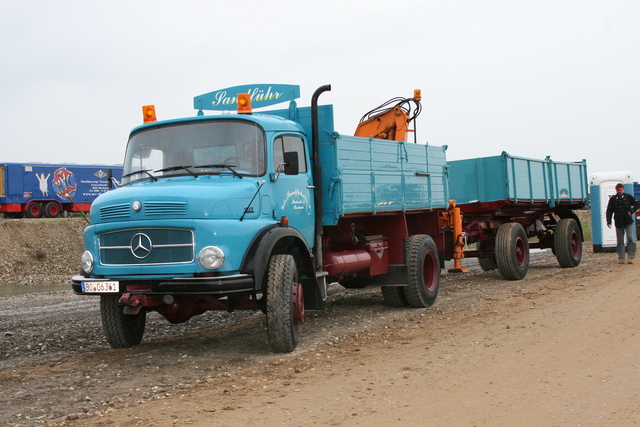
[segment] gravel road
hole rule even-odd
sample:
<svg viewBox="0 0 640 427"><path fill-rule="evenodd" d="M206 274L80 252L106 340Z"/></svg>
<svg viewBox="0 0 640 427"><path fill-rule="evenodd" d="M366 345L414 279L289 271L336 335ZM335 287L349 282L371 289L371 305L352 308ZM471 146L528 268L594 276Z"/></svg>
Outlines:
<svg viewBox="0 0 640 427"><path fill-rule="evenodd" d="M586 242L582 264L576 269L560 269L550 251L535 252L527 278L520 281L503 281L497 272L482 272L471 259L464 262L471 271L462 275L443 273L438 301L429 309L397 309L384 306L379 289L347 290L338 285L331 286L326 311L308 313L298 350L290 354L276 355L269 353L264 315L251 312L208 312L180 325L170 324L155 312L149 314L143 343L131 349L111 350L102 337L98 298L74 295L69 289L0 297L0 425L21 426L105 426L208 424L208 416L215 416L220 425L327 425L328 419L301 418L301 423L256 422L256 408L246 411L234 411L240 408L251 408L259 390L273 390L264 405L284 405L285 413L287 390L313 388L315 393L327 393L317 397L329 402L336 385L328 382L322 387L316 372L327 380L362 365L365 352L370 363L386 365L385 355L394 348L409 348L414 339L424 341L409 358L422 357L441 359L443 354L430 354L440 341L447 341L468 329L470 321L487 325L503 321L516 302L535 306L537 298L549 298L556 293L567 289L577 293L601 282L604 275L609 275L612 282L629 279L614 275L610 254L592 254L591 245ZM20 225L22 240L13 239L3 262L7 268L1 276L5 284L20 286L51 283L58 289L72 274L82 246L76 235L82 224L64 221L59 227L43 227L38 221ZM57 245L37 245L23 227L36 228L41 238L48 233L56 233ZM330 425L351 425L351 421L340 414ZM54 275L43 274L48 262L56 263ZM218 393L214 401L207 401L200 393ZM187 402L196 412L179 410ZM67 250L59 254L60 241ZM410 332L429 335L410 337Z"/></svg>

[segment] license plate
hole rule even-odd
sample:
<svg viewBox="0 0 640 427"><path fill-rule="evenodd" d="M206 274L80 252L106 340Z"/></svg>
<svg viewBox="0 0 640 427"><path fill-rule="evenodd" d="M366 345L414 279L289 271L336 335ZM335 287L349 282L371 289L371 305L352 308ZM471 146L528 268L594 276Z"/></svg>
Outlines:
<svg viewBox="0 0 640 427"><path fill-rule="evenodd" d="M81 282L82 293L119 293L119 281L104 281L102 282Z"/></svg>

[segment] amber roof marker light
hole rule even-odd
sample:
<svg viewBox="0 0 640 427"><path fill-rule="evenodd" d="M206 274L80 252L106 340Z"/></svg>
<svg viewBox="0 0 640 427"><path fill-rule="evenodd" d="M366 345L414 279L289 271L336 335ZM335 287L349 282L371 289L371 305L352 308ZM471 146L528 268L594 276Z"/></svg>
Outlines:
<svg viewBox="0 0 640 427"><path fill-rule="evenodd" d="M144 124L155 122L157 121L155 109L155 105L147 105L142 107L143 113L143 120Z"/></svg>
<svg viewBox="0 0 640 427"><path fill-rule="evenodd" d="M240 114L251 114L252 112L251 101L251 95L247 93L237 94L237 106L238 104L237 113Z"/></svg>

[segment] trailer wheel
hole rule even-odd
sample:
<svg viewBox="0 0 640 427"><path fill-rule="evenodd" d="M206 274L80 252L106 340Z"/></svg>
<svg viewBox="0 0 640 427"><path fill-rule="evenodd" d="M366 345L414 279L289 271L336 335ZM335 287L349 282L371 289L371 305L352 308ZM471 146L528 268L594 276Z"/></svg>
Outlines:
<svg viewBox="0 0 640 427"><path fill-rule="evenodd" d="M405 255L408 277L408 285L403 288L404 294L409 306L422 308L431 306L435 302L439 288L440 269L437 248L432 238L427 235L414 235L405 240Z"/></svg>
<svg viewBox="0 0 640 427"><path fill-rule="evenodd" d="M298 281L298 275L296 265L293 256L284 254L278 254L272 256L269 262L267 277L266 302L267 329L271 351L275 353L292 352L296 347L299 339L300 327L304 320L304 303L302 285Z"/></svg>
<svg viewBox="0 0 640 427"><path fill-rule="evenodd" d="M483 271L491 271L497 269L498 267L497 263L494 257L478 257L478 261L480 266Z"/></svg>
<svg viewBox="0 0 640 427"><path fill-rule="evenodd" d="M403 287L397 286L381 286L381 290L384 302L388 305L392 307L407 307L409 304L403 290Z"/></svg>
<svg viewBox="0 0 640 427"><path fill-rule="evenodd" d="M61 208L59 204L55 202L49 202L45 204L44 209L44 215L49 218L56 218L60 215L61 211Z"/></svg>
<svg viewBox="0 0 640 427"><path fill-rule="evenodd" d="M501 225L497 232L495 245L495 256L498 269L503 278L507 280L521 280L526 276L528 269L530 256L529 253L529 245L526 233L521 224L513 222Z"/></svg>
<svg viewBox="0 0 640 427"><path fill-rule="evenodd" d="M581 263L582 249L582 237L580 228L575 219L571 218L560 219L556 227L554 235L554 253L559 263L562 268L572 268L577 266Z"/></svg>
<svg viewBox="0 0 640 427"><path fill-rule="evenodd" d="M106 340L112 348L128 348L140 343L143 336L146 323L146 309L143 307L138 314L134 315L123 314L124 306L118 303L120 295L100 295L100 307L103 330Z"/></svg>
<svg viewBox="0 0 640 427"><path fill-rule="evenodd" d="M27 205L25 213L28 218L39 218L41 217L43 213L42 206L37 202L31 202L27 204Z"/></svg>

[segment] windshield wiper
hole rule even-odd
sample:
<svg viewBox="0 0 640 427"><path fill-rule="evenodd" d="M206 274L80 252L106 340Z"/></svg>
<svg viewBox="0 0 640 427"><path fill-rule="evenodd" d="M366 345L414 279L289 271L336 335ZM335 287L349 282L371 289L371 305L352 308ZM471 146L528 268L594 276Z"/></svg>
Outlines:
<svg viewBox="0 0 640 427"><path fill-rule="evenodd" d="M136 174L145 173L151 178L155 181L157 181L158 178L153 175L150 173L150 169L145 169L147 170L140 170L128 173L123 175L122 178L128 177Z"/></svg>
<svg viewBox="0 0 640 427"><path fill-rule="evenodd" d="M244 177L240 174L234 169L233 168L237 167L236 165L220 164L206 164L208 165L204 165L194 166L195 169L202 168L226 168L230 170L234 175L242 179Z"/></svg>
<svg viewBox="0 0 640 427"><path fill-rule="evenodd" d="M175 166L169 167L154 171L155 173L166 172L170 171L183 170L187 171L190 175L194 176L198 176L190 169L194 166L189 166L177 165L179 166Z"/></svg>

